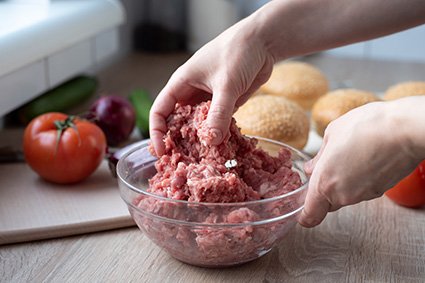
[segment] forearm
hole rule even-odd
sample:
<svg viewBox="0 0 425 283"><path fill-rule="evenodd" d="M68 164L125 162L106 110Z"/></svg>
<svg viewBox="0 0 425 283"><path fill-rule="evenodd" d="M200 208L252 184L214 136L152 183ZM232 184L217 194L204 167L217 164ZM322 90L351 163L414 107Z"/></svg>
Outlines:
<svg viewBox="0 0 425 283"><path fill-rule="evenodd" d="M269 2L246 20L246 24L251 26L259 37L263 39L267 48L276 60L312 53L318 51L382 36L425 23L425 1L421 0L360 0L356 1L342 0L277 0Z"/></svg>

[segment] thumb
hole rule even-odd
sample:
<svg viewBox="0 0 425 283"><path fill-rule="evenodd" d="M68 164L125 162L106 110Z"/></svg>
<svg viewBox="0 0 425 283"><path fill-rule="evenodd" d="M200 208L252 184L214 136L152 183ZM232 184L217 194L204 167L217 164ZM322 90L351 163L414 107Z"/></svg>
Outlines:
<svg viewBox="0 0 425 283"><path fill-rule="evenodd" d="M310 182L304 206L304 207L299 217L298 222L303 226L308 228L316 226L322 222L326 215L331 209L331 205L327 199L322 195L317 192L317 188L310 186L312 185Z"/></svg>
<svg viewBox="0 0 425 283"><path fill-rule="evenodd" d="M213 94L210 108L208 113L207 122L209 137L207 140L209 144L213 145L217 145L221 143L228 133L236 101L236 96L230 93L226 92L219 92Z"/></svg>

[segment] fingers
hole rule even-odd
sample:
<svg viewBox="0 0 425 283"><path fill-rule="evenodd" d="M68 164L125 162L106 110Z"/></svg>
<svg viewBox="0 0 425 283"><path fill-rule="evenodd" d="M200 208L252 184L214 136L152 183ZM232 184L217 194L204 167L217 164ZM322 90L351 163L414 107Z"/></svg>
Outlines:
<svg viewBox="0 0 425 283"><path fill-rule="evenodd" d="M150 124L151 124L149 132L150 132L150 138L155 150L156 155L158 156L162 156L165 152L165 146L163 140L163 138L166 132L166 121L164 117L160 113L156 112L151 112L150 115Z"/></svg>
<svg viewBox="0 0 425 283"><path fill-rule="evenodd" d="M309 228L319 225L324 219L328 212L336 210L336 209L329 200L329 196L325 196L325 194L320 192L326 191L330 191L328 189L320 186L326 186L323 182L319 182L320 178L322 174L322 168L315 169L316 165L320 159L326 147L327 143L327 138L325 138L323 142L319 151L316 156L304 165L304 168L307 174L312 175L310 179L309 186L305 202L303 211L302 211L298 221L302 226Z"/></svg>
<svg viewBox="0 0 425 283"><path fill-rule="evenodd" d="M211 145L217 145L221 143L228 133L233 113L235 106L237 96L231 93L227 93L224 91L220 91L213 94L210 108L207 119L207 124L209 128L210 139L208 140Z"/></svg>
<svg viewBox="0 0 425 283"><path fill-rule="evenodd" d="M316 164L320 158L327 143L327 138L325 137L319 150L315 157L304 164L304 169L307 175L311 175L314 169Z"/></svg>
<svg viewBox="0 0 425 283"><path fill-rule="evenodd" d="M166 117L171 114L174 109L175 105L177 101L175 97L170 90L172 87L166 86L160 93L153 103L150 113L149 120L149 129L151 141L154 147L157 156L162 156L165 151L165 146L163 140L163 138L167 130Z"/></svg>
<svg viewBox="0 0 425 283"><path fill-rule="evenodd" d="M235 104L235 107L238 108L247 102L250 97L251 94L245 93L244 95L240 96L237 100ZM236 110L235 111L236 113Z"/></svg>
<svg viewBox="0 0 425 283"><path fill-rule="evenodd" d="M327 214L331 209L331 205L329 201L322 195L318 192L317 188L309 186L309 189L306 196L305 205L298 220L299 224L305 227L310 228L319 225L323 220Z"/></svg>

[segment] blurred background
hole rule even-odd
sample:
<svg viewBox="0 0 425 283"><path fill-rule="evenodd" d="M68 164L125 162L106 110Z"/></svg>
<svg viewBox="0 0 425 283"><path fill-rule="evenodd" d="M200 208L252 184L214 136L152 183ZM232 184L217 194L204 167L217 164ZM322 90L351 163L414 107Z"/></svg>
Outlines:
<svg viewBox="0 0 425 283"><path fill-rule="evenodd" d="M127 7L133 7L129 10L126 34L131 39L133 27L145 26L144 36L152 32L150 39L158 36L154 42L147 41L142 37L135 37L137 47L155 50L167 49L185 45L188 51L195 51L201 46L226 28L242 18L250 14L268 1L264 0L155 0L135 1L124 0L123 4ZM425 25L393 35L327 51L326 53L338 56L347 56L353 58L395 60L403 60L425 62ZM187 38L181 45L177 44L179 37L174 38L175 33ZM164 34L164 38L159 37ZM159 34L156 32L164 32Z"/></svg>

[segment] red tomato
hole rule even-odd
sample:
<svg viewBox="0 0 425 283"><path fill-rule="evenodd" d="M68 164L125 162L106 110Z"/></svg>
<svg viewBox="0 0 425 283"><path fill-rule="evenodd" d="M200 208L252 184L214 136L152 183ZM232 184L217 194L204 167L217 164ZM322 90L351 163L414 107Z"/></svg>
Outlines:
<svg viewBox="0 0 425 283"><path fill-rule="evenodd" d="M23 145L25 158L30 167L43 178L49 181L62 184L75 183L84 179L93 173L97 168L105 155L106 149L106 139L104 134L100 128L91 122L60 113L47 113L34 118L25 130Z"/></svg>
<svg viewBox="0 0 425 283"><path fill-rule="evenodd" d="M423 161L412 173L403 179L397 184L392 188L385 193L388 197L396 203L400 205L413 208L417 208L425 205L425 161Z"/></svg>

